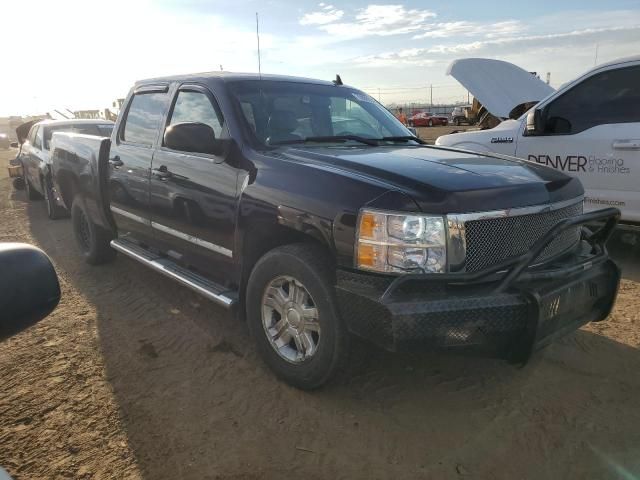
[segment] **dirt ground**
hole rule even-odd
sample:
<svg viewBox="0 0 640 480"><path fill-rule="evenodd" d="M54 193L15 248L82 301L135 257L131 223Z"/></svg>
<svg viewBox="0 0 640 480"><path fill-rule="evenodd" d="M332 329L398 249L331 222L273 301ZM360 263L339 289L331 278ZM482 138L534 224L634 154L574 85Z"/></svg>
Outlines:
<svg viewBox="0 0 640 480"><path fill-rule="evenodd" d="M0 344L0 465L17 479L61 478L247 479L296 477L310 479L628 479L640 476L640 297L639 252L617 240L616 251L623 256L625 273L616 310L606 322L589 326L547 348L523 369L495 360L427 354L393 355L373 350L339 382L315 393L303 393L276 380L256 355L244 325L202 298L124 257L107 266L90 267L78 259L69 220L47 221L43 202L27 203L24 191L14 191L6 174L6 160L16 152L0 153L0 241L21 241L37 244L51 255L60 276L63 298L55 312L36 326Z"/></svg>

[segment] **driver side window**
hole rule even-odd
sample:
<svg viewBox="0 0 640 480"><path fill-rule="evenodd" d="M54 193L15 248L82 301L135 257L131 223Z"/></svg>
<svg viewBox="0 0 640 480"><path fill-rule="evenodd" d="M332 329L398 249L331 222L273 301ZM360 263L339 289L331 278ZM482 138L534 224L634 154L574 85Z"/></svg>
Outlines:
<svg viewBox="0 0 640 480"><path fill-rule="evenodd" d="M640 66L636 66L602 72L587 79L569 90L551 103L546 109L544 134L575 134L599 125L621 123L640 122Z"/></svg>
<svg viewBox="0 0 640 480"><path fill-rule="evenodd" d="M223 130L223 121L222 116L217 108L216 109L207 96L203 93L191 91L179 91L168 127L169 126L184 122L196 122L206 124L212 128L216 138L220 138Z"/></svg>

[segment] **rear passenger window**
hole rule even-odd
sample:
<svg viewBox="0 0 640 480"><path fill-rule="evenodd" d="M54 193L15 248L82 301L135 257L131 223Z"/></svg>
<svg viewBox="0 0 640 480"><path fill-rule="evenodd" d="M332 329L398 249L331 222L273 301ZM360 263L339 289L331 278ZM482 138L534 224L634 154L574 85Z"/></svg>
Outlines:
<svg viewBox="0 0 640 480"><path fill-rule="evenodd" d="M164 93L142 93L134 96L127 115L121 139L124 141L149 146L153 145L163 116L167 95Z"/></svg>
<svg viewBox="0 0 640 480"><path fill-rule="evenodd" d="M216 138L220 138L222 131L222 117L218 109L211 102L208 96L202 93L189 91L179 91L169 125L185 122L197 122L206 124L212 128Z"/></svg>
<svg viewBox="0 0 640 480"><path fill-rule="evenodd" d="M35 148L41 149L42 147L40 138L39 133L40 127L37 127L35 132L34 133L32 144Z"/></svg>

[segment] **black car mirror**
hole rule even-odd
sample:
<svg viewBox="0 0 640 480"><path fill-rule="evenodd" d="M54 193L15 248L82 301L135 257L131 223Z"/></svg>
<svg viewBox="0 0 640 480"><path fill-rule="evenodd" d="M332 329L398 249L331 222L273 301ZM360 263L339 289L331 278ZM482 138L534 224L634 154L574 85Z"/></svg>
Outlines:
<svg viewBox="0 0 640 480"><path fill-rule="evenodd" d="M216 155L221 155L224 149L222 140L216 139L213 129L208 125L198 122L184 122L172 125L167 128L164 135L164 145L171 149L185 152L202 153Z"/></svg>
<svg viewBox="0 0 640 480"><path fill-rule="evenodd" d="M30 245L17 243L0 244L0 340L13 335L31 326L47 316L57 305L60 299L60 288L56 272L48 256L41 250Z"/></svg>
<svg viewBox="0 0 640 480"><path fill-rule="evenodd" d="M540 135L544 133L544 127L542 111L536 108L529 111L526 118L525 135L528 136L533 136Z"/></svg>

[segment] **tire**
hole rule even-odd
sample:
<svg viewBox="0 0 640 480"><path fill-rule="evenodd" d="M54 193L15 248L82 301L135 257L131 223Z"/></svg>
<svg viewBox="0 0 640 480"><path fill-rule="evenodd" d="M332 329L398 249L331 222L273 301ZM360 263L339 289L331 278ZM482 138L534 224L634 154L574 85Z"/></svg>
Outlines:
<svg viewBox="0 0 640 480"><path fill-rule="evenodd" d="M17 190L21 190L25 189L25 182L24 178L20 177L16 177L13 181L13 187Z"/></svg>
<svg viewBox="0 0 640 480"><path fill-rule="evenodd" d="M433 127L433 121L431 120L428 121L428 126L431 127Z"/></svg>
<svg viewBox="0 0 640 480"><path fill-rule="evenodd" d="M47 214L50 219L54 220L67 217L68 213L65 208L58 205L54 197L53 188L51 182L48 178L43 178L43 184L45 192L44 196L47 209Z"/></svg>
<svg viewBox="0 0 640 480"><path fill-rule="evenodd" d="M72 223L75 238L82 255L87 263L93 265L108 263L114 259L117 252L110 247L110 241L114 238L111 232L92 222L88 213L83 196L79 194L74 197L71 210Z"/></svg>
<svg viewBox="0 0 640 480"><path fill-rule="evenodd" d="M339 316L330 261L321 247L305 244L292 244L273 249L264 255L255 265L248 281L246 299L247 319L249 330L255 341L259 352L264 361L277 376L292 386L306 390L316 389L328 382L341 368L348 358L350 340L348 332ZM281 311L287 311L285 316L280 315L272 305L276 305L274 291L282 293ZM300 325L294 326L300 321L305 324L315 326L300 334ZM280 331L286 328L277 341L271 340L278 324ZM299 291L304 290L302 297L305 301L296 303L293 299ZM298 349L305 334L306 346L315 347ZM303 313L297 313L301 303L305 303ZM315 320L308 320L313 316L306 313L315 311ZM290 282L285 292L285 284L279 282ZM297 286L292 292L291 281ZM278 341L282 343L279 347L274 344ZM307 356L309 350L313 351Z"/></svg>
<svg viewBox="0 0 640 480"><path fill-rule="evenodd" d="M454 118L453 123L455 126L459 126L460 124L460 120L458 118Z"/></svg>
<svg viewBox="0 0 640 480"><path fill-rule="evenodd" d="M25 189L27 196L28 200L38 200L42 199L42 197L33 187L29 179L25 176Z"/></svg>

